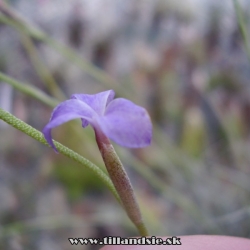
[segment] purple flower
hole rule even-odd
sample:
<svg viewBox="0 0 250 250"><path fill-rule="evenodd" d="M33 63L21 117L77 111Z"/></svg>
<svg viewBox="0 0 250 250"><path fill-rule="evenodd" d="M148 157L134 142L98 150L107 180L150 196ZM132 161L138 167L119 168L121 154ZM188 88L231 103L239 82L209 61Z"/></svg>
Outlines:
<svg viewBox="0 0 250 250"><path fill-rule="evenodd" d="M71 99L65 101L58 105L53 111L49 122L43 130L44 137L51 146L57 151L52 139L51 133L51 129L73 119L81 118L83 128L90 124L94 129L96 131L102 133L117 143L123 146L133 148L144 147L150 144L152 136L152 126L149 115L145 109L124 98L120 98L114 99L115 93L113 90L108 90L94 95L80 94L75 94L71 96Z"/></svg>

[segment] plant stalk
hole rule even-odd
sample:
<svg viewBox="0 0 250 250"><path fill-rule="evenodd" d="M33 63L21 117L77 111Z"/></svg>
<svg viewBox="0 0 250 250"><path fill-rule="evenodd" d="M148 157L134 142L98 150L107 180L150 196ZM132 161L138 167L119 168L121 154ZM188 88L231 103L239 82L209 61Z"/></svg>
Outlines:
<svg viewBox="0 0 250 250"><path fill-rule="evenodd" d="M141 236L147 236L149 235L146 227L143 221L141 213L135 195L132 185L126 172L120 160L108 138L106 136L100 129L96 128L95 129L96 140L104 162L110 177L120 197L123 206L128 216L137 228Z"/></svg>

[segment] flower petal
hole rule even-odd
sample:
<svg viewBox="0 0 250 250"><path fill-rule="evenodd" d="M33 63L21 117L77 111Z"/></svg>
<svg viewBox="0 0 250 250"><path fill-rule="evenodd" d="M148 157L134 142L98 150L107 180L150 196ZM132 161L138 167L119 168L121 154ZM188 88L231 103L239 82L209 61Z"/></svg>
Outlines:
<svg viewBox="0 0 250 250"><path fill-rule="evenodd" d="M112 101L115 95L115 93L113 90L109 90L107 91L101 92L97 94L90 95L86 94L73 94L71 97L71 99L77 99L85 103L90 106L93 110L95 110L97 114L102 115L104 114L106 106L107 106L110 101ZM84 119L82 119L82 127L84 127L88 126L88 121L87 121Z"/></svg>
<svg viewBox="0 0 250 250"><path fill-rule="evenodd" d="M52 140L51 131L51 129L64 123L71 120L78 118L82 118L93 125L95 123L96 115L97 115L93 109L85 103L79 100L73 99L69 100L67 100L58 105L53 111L49 122L45 127L43 131L44 136L48 143L53 147L55 151L57 151L55 146Z"/></svg>
<svg viewBox="0 0 250 250"><path fill-rule="evenodd" d="M111 101L114 99L115 93L113 90L109 90L107 91L101 92L97 94L92 95L84 94L75 94L71 96L71 99L77 99L85 103L91 107L97 114L102 115L104 114L106 107L110 102Z"/></svg>
<svg viewBox="0 0 250 250"><path fill-rule="evenodd" d="M104 133L111 139L122 146L129 147L133 148L144 147L150 144L152 136L152 126L150 118L146 110L130 101L122 98L117 98L108 105L104 116L98 118L99 125Z"/></svg>

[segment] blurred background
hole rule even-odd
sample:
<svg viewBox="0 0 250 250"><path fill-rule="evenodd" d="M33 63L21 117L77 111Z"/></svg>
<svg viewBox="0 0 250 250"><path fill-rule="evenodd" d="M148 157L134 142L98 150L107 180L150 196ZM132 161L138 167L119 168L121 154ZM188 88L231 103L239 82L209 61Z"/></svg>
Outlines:
<svg viewBox="0 0 250 250"><path fill-rule="evenodd" d="M132 181L147 225L152 235L218 234L246 237L250 237L250 74L248 33L250 26L250 1L212 0L190 0L186 1L164 0L70 0L13 0L0 2L0 71L18 81L27 83L60 101L67 100L73 93L85 93L92 94L114 88L117 97L127 98L147 109L153 122L154 134L151 146L141 149L127 149L114 145ZM100 249L95 246L70 246L68 238L75 237L136 236L137 232L110 192L91 172L6 124L0 120L0 249L40 249ZM51 106L17 90L6 81L0 80L0 107L6 110L41 131L48 121L52 110ZM102 168L104 167L91 128L82 129L79 121L72 121L53 130L53 138L73 149Z"/></svg>

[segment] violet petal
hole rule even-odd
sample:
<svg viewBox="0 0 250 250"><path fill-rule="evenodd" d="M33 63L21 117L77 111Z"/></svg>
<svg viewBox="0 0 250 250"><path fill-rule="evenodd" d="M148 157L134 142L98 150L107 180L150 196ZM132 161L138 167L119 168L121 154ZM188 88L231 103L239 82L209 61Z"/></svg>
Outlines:
<svg viewBox="0 0 250 250"><path fill-rule="evenodd" d="M77 99L85 103L91 107L98 115L103 115L105 111L106 107L113 99L115 95L115 93L113 90L109 90L107 91L101 92L97 94L90 95L86 94L73 94L71 97L71 99Z"/></svg>
<svg viewBox="0 0 250 250"><path fill-rule="evenodd" d="M150 118L146 110L130 101L122 98L118 98L110 102L108 105L104 116L98 118L99 125L104 133L111 139L122 146L129 147L133 148L144 147L150 144L152 136L152 126Z"/></svg>
<svg viewBox="0 0 250 250"><path fill-rule="evenodd" d="M108 103L114 99L115 93L113 90L107 90L109 91L99 92L101 93L91 95L87 94L73 94L71 97L71 99L77 99L85 103L91 107L97 114L102 115L104 115L103 114ZM87 120L83 119L82 120L82 127L85 128L89 124Z"/></svg>
<svg viewBox="0 0 250 250"><path fill-rule="evenodd" d="M71 120L78 118L82 118L88 122L94 125L96 117L96 113L95 112L90 106L83 102L79 100L75 99L70 99L72 100L67 100L59 104L53 111L49 122L45 127L43 131L44 136L48 143L52 146L55 151L57 151L55 146L52 140L51 133L51 129L64 123Z"/></svg>

